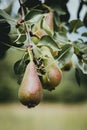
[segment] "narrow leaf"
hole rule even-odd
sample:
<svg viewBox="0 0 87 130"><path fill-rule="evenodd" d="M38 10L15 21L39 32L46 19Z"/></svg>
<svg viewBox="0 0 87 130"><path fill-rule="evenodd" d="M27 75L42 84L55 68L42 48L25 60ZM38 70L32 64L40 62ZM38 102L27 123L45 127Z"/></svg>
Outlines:
<svg viewBox="0 0 87 130"><path fill-rule="evenodd" d="M80 86L81 82L81 79L80 74L78 69L76 67L75 72L75 74L76 80L79 86Z"/></svg>
<svg viewBox="0 0 87 130"><path fill-rule="evenodd" d="M45 35L47 36L43 36L40 40L38 44L38 46L47 46L53 50L56 51L60 50L59 49L57 43L49 36Z"/></svg>
<svg viewBox="0 0 87 130"><path fill-rule="evenodd" d="M76 32L78 28L82 27L83 26L84 26L83 22L80 20L72 20L69 24L69 28L70 32Z"/></svg>

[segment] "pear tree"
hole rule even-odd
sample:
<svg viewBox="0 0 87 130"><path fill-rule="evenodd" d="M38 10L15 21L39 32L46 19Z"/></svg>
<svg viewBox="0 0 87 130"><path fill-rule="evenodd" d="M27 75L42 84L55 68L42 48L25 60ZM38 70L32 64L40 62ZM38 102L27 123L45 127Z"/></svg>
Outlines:
<svg viewBox="0 0 87 130"><path fill-rule="evenodd" d="M29 107L30 108L35 106L39 104L39 103L42 99L43 95L43 89L45 89L49 91L55 90L55 89L62 81L62 72L65 71L69 71L72 67L73 69L74 67L75 71L76 80L79 86L81 84L80 79L80 71L84 74L82 75L87 75L87 11L84 15L84 16L83 20L80 19L80 15L83 5L87 6L87 1L81 0L77 13L77 19L71 20L70 19L70 13L67 7L68 0L46 0L42 1L38 0L18 0L19 4L20 5L17 13L16 16L12 16L8 9L12 7L11 4L8 8L1 10L0 8L0 58L4 58L4 57L9 48L14 48L22 52L23 55L16 62L13 67L18 80L18 84L20 85L18 93L19 101L20 99L21 103ZM70 34L78 34L80 37L74 40L74 38L72 41L72 35ZM85 28L85 31L79 33L79 30L83 28Z"/></svg>

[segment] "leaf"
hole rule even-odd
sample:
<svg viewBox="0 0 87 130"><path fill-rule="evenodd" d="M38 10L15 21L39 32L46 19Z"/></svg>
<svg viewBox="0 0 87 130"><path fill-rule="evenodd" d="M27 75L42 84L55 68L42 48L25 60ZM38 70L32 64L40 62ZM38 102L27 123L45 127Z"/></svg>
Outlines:
<svg viewBox="0 0 87 130"><path fill-rule="evenodd" d="M24 43L25 42L27 38L26 37L26 33L24 28L23 25L19 25L21 26L17 29L17 28L14 27L16 26L12 26L9 34L10 37L12 42L14 43L15 42L18 44Z"/></svg>
<svg viewBox="0 0 87 130"><path fill-rule="evenodd" d="M45 4L49 6L53 9L55 13L55 17L54 17L56 25L58 28L58 24L60 20L66 22L69 20L70 15L67 8L67 4L68 0L52 0L48 1L50 0L45 0ZM55 29L57 29L56 27Z"/></svg>
<svg viewBox="0 0 87 130"><path fill-rule="evenodd" d="M60 34L59 32L55 32L54 35L54 37L53 37L55 41L59 44L61 45L59 46L67 44L68 40L65 33L63 34L64 33Z"/></svg>
<svg viewBox="0 0 87 130"><path fill-rule="evenodd" d="M74 42L73 43L75 51L76 54L83 55L84 53L87 54L87 44L85 43L83 42L85 41L80 41L82 40Z"/></svg>
<svg viewBox="0 0 87 130"><path fill-rule="evenodd" d="M36 59L37 57L37 59L40 58L41 54L41 52L40 48L39 48L36 46L34 46L33 51Z"/></svg>
<svg viewBox="0 0 87 130"><path fill-rule="evenodd" d="M17 83L20 85L22 81L24 74L21 74L18 78Z"/></svg>
<svg viewBox="0 0 87 130"><path fill-rule="evenodd" d="M26 34L20 34L20 37L16 40L17 44L20 44L25 42L26 40Z"/></svg>
<svg viewBox="0 0 87 130"><path fill-rule="evenodd" d="M46 14L46 15L42 20L41 24L41 28L45 30L48 35L53 36L53 32L54 34L53 29L53 18L54 14L51 10L51 12Z"/></svg>
<svg viewBox="0 0 87 130"><path fill-rule="evenodd" d="M11 27L9 23L7 21L0 18L0 34L3 33L4 34L8 34L10 31Z"/></svg>
<svg viewBox="0 0 87 130"><path fill-rule="evenodd" d="M4 58L6 52L9 48L10 47L3 45L0 41L0 59Z"/></svg>
<svg viewBox="0 0 87 130"><path fill-rule="evenodd" d="M29 20L40 14L42 14L42 11L37 9L34 9L32 10L26 15L25 20Z"/></svg>
<svg viewBox="0 0 87 130"><path fill-rule="evenodd" d="M63 46L62 47L60 52L59 50L58 56L56 58L58 61L58 63L61 68L71 60L73 53L74 55L74 50L72 46L73 45L67 44Z"/></svg>
<svg viewBox="0 0 87 130"><path fill-rule="evenodd" d="M9 22L9 21L13 21L16 22L16 20L15 20L9 15L4 11L0 9L0 16L1 16Z"/></svg>
<svg viewBox="0 0 87 130"><path fill-rule="evenodd" d="M13 5L13 0L8 6L8 8L7 6L4 10L6 13L11 14Z"/></svg>
<svg viewBox="0 0 87 130"><path fill-rule="evenodd" d="M18 84L21 84L21 82L23 78L24 73L27 65L29 63L28 54L29 53L24 53L24 54L22 58L23 59L18 60L14 65L14 71L18 78Z"/></svg>
<svg viewBox="0 0 87 130"><path fill-rule="evenodd" d="M18 39L18 33L16 28L15 27L11 27L11 29L8 35L10 36L12 42L13 42L17 41L15 40Z"/></svg>
<svg viewBox="0 0 87 130"><path fill-rule="evenodd" d="M82 36L87 37L87 32L84 32L82 35Z"/></svg>
<svg viewBox="0 0 87 130"><path fill-rule="evenodd" d="M23 5L29 8L31 8L41 4L41 1L39 0L23 0Z"/></svg>
<svg viewBox="0 0 87 130"><path fill-rule="evenodd" d="M77 20L72 20L69 24L69 28L70 32L76 32L78 28L82 27L83 26L84 26L83 22L79 19Z"/></svg>
<svg viewBox="0 0 87 130"><path fill-rule="evenodd" d="M85 26L87 27L87 11L86 13L83 20Z"/></svg>
<svg viewBox="0 0 87 130"><path fill-rule="evenodd" d="M79 69L76 68L75 70L75 74L76 80L79 86L80 86L81 82L80 72Z"/></svg>
<svg viewBox="0 0 87 130"><path fill-rule="evenodd" d="M79 69L84 73L82 74L87 74L87 63L79 60L78 63L78 65Z"/></svg>
<svg viewBox="0 0 87 130"><path fill-rule="evenodd" d="M32 10L26 15L25 20L25 21L29 21L27 22L34 24L32 23L36 23L43 17L42 12L41 10L34 9Z"/></svg>
<svg viewBox="0 0 87 130"><path fill-rule="evenodd" d="M22 58L22 59L17 61L14 65L14 71L16 75L22 75L25 71L27 64L26 62L28 61L29 63L28 58L28 57L26 53L25 53Z"/></svg>
<svg viewBox="0 0 87 130"><path fill-rule="evenodd" d="M16 75L22 75L20 74L24 73L25 67L25 63L21 60L17 61L14 65L14 71Z"/></svg>
<svg viewBox="0 0 87 130"><path fill-rule="evenodd" d="M46 35L42 37L39 41L37 45L38 46L46 46L53 50L54 51L58 51L59 49L57 43L49 36Z"/></svg>
<svg viewBox="0 0 87 130"><path fill-rule="evenodd" d="M0 33L0 58L3 58L6 52L10 47L11 41L9 36L7 35L3 35L5 34Z"/></svg>
<svg viewBox="0 0 87 130"><path fill-rule="evenodd" d="M83 60L87 65L87 54L83 54Z"/></svg>

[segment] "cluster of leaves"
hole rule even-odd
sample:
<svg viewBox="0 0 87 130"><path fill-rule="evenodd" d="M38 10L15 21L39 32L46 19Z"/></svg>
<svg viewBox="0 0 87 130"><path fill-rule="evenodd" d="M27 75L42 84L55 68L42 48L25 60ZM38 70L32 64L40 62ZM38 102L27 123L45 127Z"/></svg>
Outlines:
<svg viewBox="0 0 87 130"><path fill-rule="evenodd" d="M15 73L20 77L18 82L21 83L21 80L23 76L26 66L30 59L29 58L27 51L26 51L28 46L32 45L33 47L34 57L37 64L38 66L38 59L42 59L43 56L40 48L43 46L47 46L50 50L52 54L52 55L60 68L63 69L65 65L71 61L72 57L75 56L77 60L73 64L76 70L76 78L79 85L80 83L80 77L79 68L83 74L87 74L87 42L82 39L83 37L87 37L87 32L85 32L81 34L81 38L74 41L69 40L67 36L68 33L78 33L78 30L82 27L86 26L87 20L87 14L85 15L85 19L86 20L82 21L79 19L69 21L70 15L67 8L66 3L67 5L68 0L60 0L62 1L54 0L47 0L43 3L39 0L19 0L20 5L19 12L18 10L19 17L17 18L13 18L9 15L3 10L0 10L0 58L2 58L7 50L11 47L22 50L24 54L22 58L17 61L14 66ZM81 10L81 6L78 12L78 16ZM41 71L39 71L38 74L41 75Z"/></svg>

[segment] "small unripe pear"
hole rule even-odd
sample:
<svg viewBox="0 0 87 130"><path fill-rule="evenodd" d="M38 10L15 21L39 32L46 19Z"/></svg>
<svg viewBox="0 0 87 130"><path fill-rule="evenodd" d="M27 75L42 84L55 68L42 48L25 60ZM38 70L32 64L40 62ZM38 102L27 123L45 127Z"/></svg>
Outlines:
<svg viewBox="0 0 87 130"><path fill-rule="evenodd" d="M38 44L39 40L39 38L34 36L32 36L31 39L35 44Z"/></svg>
<svg viewBox="0 0 87 130"><path fill-rule="evenodd" d="M62 69L62 70L67 71L68 71L73 67L73 63L71 59L66 65L65 63L65 65Z"/></svg>
<svg viewBox="0 0 87 130"><path fill-rule="evenodd" d="M30 107L34 107L34 106L38 105L41 100L43 95L43 91L41 83L39 78L37 74L36 67L33 61L29 61L31 62L27 65L25 72L21 85L19 89L18 95L20 102L24 105L28 106L30 109Z"/></svg>
<svg viewBox="0 0 87 130"><path fill-rule="evenodd" d="M51 62L49 66L46 70L46 74L43 76L44 86L45 84L45 89L51 90L50 91L55 89L55 87L56 87L60 84L62 77L62 72L59 67L58 67L56 63L51 64Z"/></svg>

